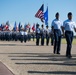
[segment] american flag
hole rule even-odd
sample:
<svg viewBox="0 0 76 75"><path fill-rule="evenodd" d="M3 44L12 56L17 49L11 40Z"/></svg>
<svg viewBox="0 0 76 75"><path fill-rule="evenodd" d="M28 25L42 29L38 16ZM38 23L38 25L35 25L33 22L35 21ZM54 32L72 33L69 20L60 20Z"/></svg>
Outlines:
<svg viewBox="0 0 76 75"><path fill-rule="evenodd" d="M44 18L44 4L42 4L42 5L35 15L35 17L39 18L39 20L40 18L43 23Z"/></svg>

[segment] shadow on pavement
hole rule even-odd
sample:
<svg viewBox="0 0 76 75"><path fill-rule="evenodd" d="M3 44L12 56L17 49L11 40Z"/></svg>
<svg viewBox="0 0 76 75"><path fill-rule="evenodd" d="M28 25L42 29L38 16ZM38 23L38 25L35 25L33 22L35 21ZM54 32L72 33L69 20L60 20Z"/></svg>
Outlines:
<svg viewBox="0 0 76 75"><path fill-rule="evenodd" d="M63 61L72 60L70 61L76 60L75 56L76 58L76 54L71 55L74 57L70 59L69 59L64 55L55 55L51 53L11 53L14 54L23 54L21 55L11 55L7 56L10 57L12 61L13 60L32 60L36 61L34 60L43 61Z"/></svg>
<svg viewBox="0 0 76 75"><path fill-rule="evenodd" d="M23 45L19 44L0 44L0 46L37 46L35 45L27 45L25 44L26 45L21 44Z"/></svg>
<svg viewBox="0 0 76 75"><path fill-rule="evenodd" d="M35 74L50 74L54 75L52 74L64 75L76 75L76 72L66 71L50 71L46 72L42 71L28 71L28 73Z"/></svg>
<svg viewBox="0 0 76 75"><path fill-rule="evenodd" d="M20 55L16 57L17 56L12 55L8 56L12 59L11 60L15 61L14 60L16 61L15 64L20 65L27 65L27 64L30 65L57 65L70 66L76 66L76 58L70 58L72 59L67 58L63 55L56 55L48 53L24 53L27 55L22 56L24 55L20 56ZM30 64L29 62L26 63L26 61L27 61L30 60ZM56 61L54 63L50 63L52 62L50 61ZM75 57L76 55L74 54L73 56ZM23 63L20 61L25 61ZM48 62L49 60L50 62ZM18 61L19 61L19 62L18 63ZM33 61L33 62L32 63L32 61ZM35 61L35 62L34 63L34 61ZM57 63L57 61L58 61L58 62ZM61 61L62 61L62 62L61 63Z"/></svg>
<svg viewBox="0 0 76 75"><path fill-rule="evenodd" d="M41 61L61 61L72 60L76 60L76 58L71 58L71 59L64 57L66 58L49 58L51 59L43 58L45 59L39 58L11 58L11 60L33 60L36 61L34 60Z"/></svg>
<svg viewBox="0 0 76 75"><path fill-rule="evenodd" d="M45 63L41 62L34 62L36 63L32 62L34 63L16 63L14 64L21 65L57 65L70 66L76 66L76 62L74 63L66 63L68 62L64 63L59 63L61 62L58 63L54 62L56 63L51 63L43 62Z"/></svg>
<svg viewBox="0 0 76 75"><path fill-rule="evenodd" d="M76 66L76 54L71 55L73 56L73 58L69 59L65 57L65 55L55 55L51 53L0 53L0 54L10 54L7 56L10 57L12 61L13 60L13 61L16 60L15 62L15 64L17 64L17 65L26 65L29 64L29 65L63 65L63 66ZM26 63L26 61L30 60L30 61L33 61L33 62L30 62L30 63L28 62ZM56 61L54 63L51 63L50 61ZM21 61L24 61L23 63ZM18 62L18 60L20 61ZM21 54L21 55L18 55ZM48 63L49 60L49 63ZM14 55L14 54L16 54ZM25 60L27 60L25 61ZM34 61L35 61L35 62ZM58 62L57 61L58 61ZM61 62L62 61L62 62Z"/></svg>

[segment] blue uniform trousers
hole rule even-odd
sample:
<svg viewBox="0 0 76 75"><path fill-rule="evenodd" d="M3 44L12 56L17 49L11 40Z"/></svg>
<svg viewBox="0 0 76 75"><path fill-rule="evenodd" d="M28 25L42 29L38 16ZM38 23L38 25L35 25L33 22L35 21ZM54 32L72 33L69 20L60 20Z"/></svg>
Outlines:
<svg viewBox="0 0 76 75"><path fill-rule="evenodd" d="M39 45L40 36L41 35L37 33L36 36L36 45Z"/></svg>
<svg viewBox="0 0 76 75"><path fill-rule="evenodd" d="M71 31L65 31L65 35L67 44L66 56L71 56L71 51L73 38L73 32Z"/></svg>
<svg viewBox="0 0 76 75"><path fill-rule="evenodd" d="M41 45L44 45L44 34L41 34Z"/></svg>
<svg viewBox="0 0 76 75"><path fill-rule="evenodd" d="M48 46L49 45L49 41L50 37L47 33L46 36L46 45Z"/></svg>
<svg viewBox="0 0 76 75"><path fill-rule="evenodd" d="M26 36L28 35L24 35L24 42L26 43L28 37Z"/></svg>
<svg viewBox="0 0 76 75"><path fill-rule="evenodd" d="M54 45L54 34L51 34L51 45Z"/></svg>
<svg viewBox="0 0 76 75"><path fill-rule="evenodd" d="M61 41L61 31L58 29L54 29L54 35L55 39L54 46L54 53L58 53L56 54L60 53L60 49Z"/></svg>

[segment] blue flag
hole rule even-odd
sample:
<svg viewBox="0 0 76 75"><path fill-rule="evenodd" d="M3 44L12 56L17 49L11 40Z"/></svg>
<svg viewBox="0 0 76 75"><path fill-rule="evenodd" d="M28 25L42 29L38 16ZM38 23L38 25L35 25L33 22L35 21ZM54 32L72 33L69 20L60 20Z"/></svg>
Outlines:
<svg viewBox="0 0 76 75"><path fill-rule="evenodd" d="M21 28L21 23L19 21L18 29L20 32Z"/></svg>
<svg viewBox="0 0 76 75"><path fill-rule="evenodd" d="M17 27L17 25L15 21L14 27L14 31L16 31Z"/></svg>
<svg viewBox="0 0 76 75"><path fill-rule="evenodd" d="M45 25L49 26L48 25L48 5L46 11L44 14Z"/></svg>

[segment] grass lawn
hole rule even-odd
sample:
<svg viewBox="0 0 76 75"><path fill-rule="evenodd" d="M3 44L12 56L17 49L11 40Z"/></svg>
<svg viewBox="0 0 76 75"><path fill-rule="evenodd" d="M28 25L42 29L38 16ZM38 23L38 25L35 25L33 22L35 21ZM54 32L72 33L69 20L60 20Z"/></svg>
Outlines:
<svg viewBox="0 0 76 75"><path fill-rule="evenodd" d="M64 44L66 44L66 39L64 37L62 40L61 38L61 43ZM76 37L75 39L74 37L73 42L73 43L71 44L76 45ZM36 38L35 41L36 43ZM46 43L46 38L45 41ZM32 40L33 40L33 39L32 38ZM40 40L41 40L41 39L40 38ZM51 40L51 39L50 38L50 40Z"/></svg>
<svg viewBox="0 0 76 75"><path fill-rule="evenodd" d="M66 39L64 39L66 38L62 39L61 43L62 41L62 44L66 44ZM75 46L76 42L76 38L73 39L73 43Z"/></svg>

